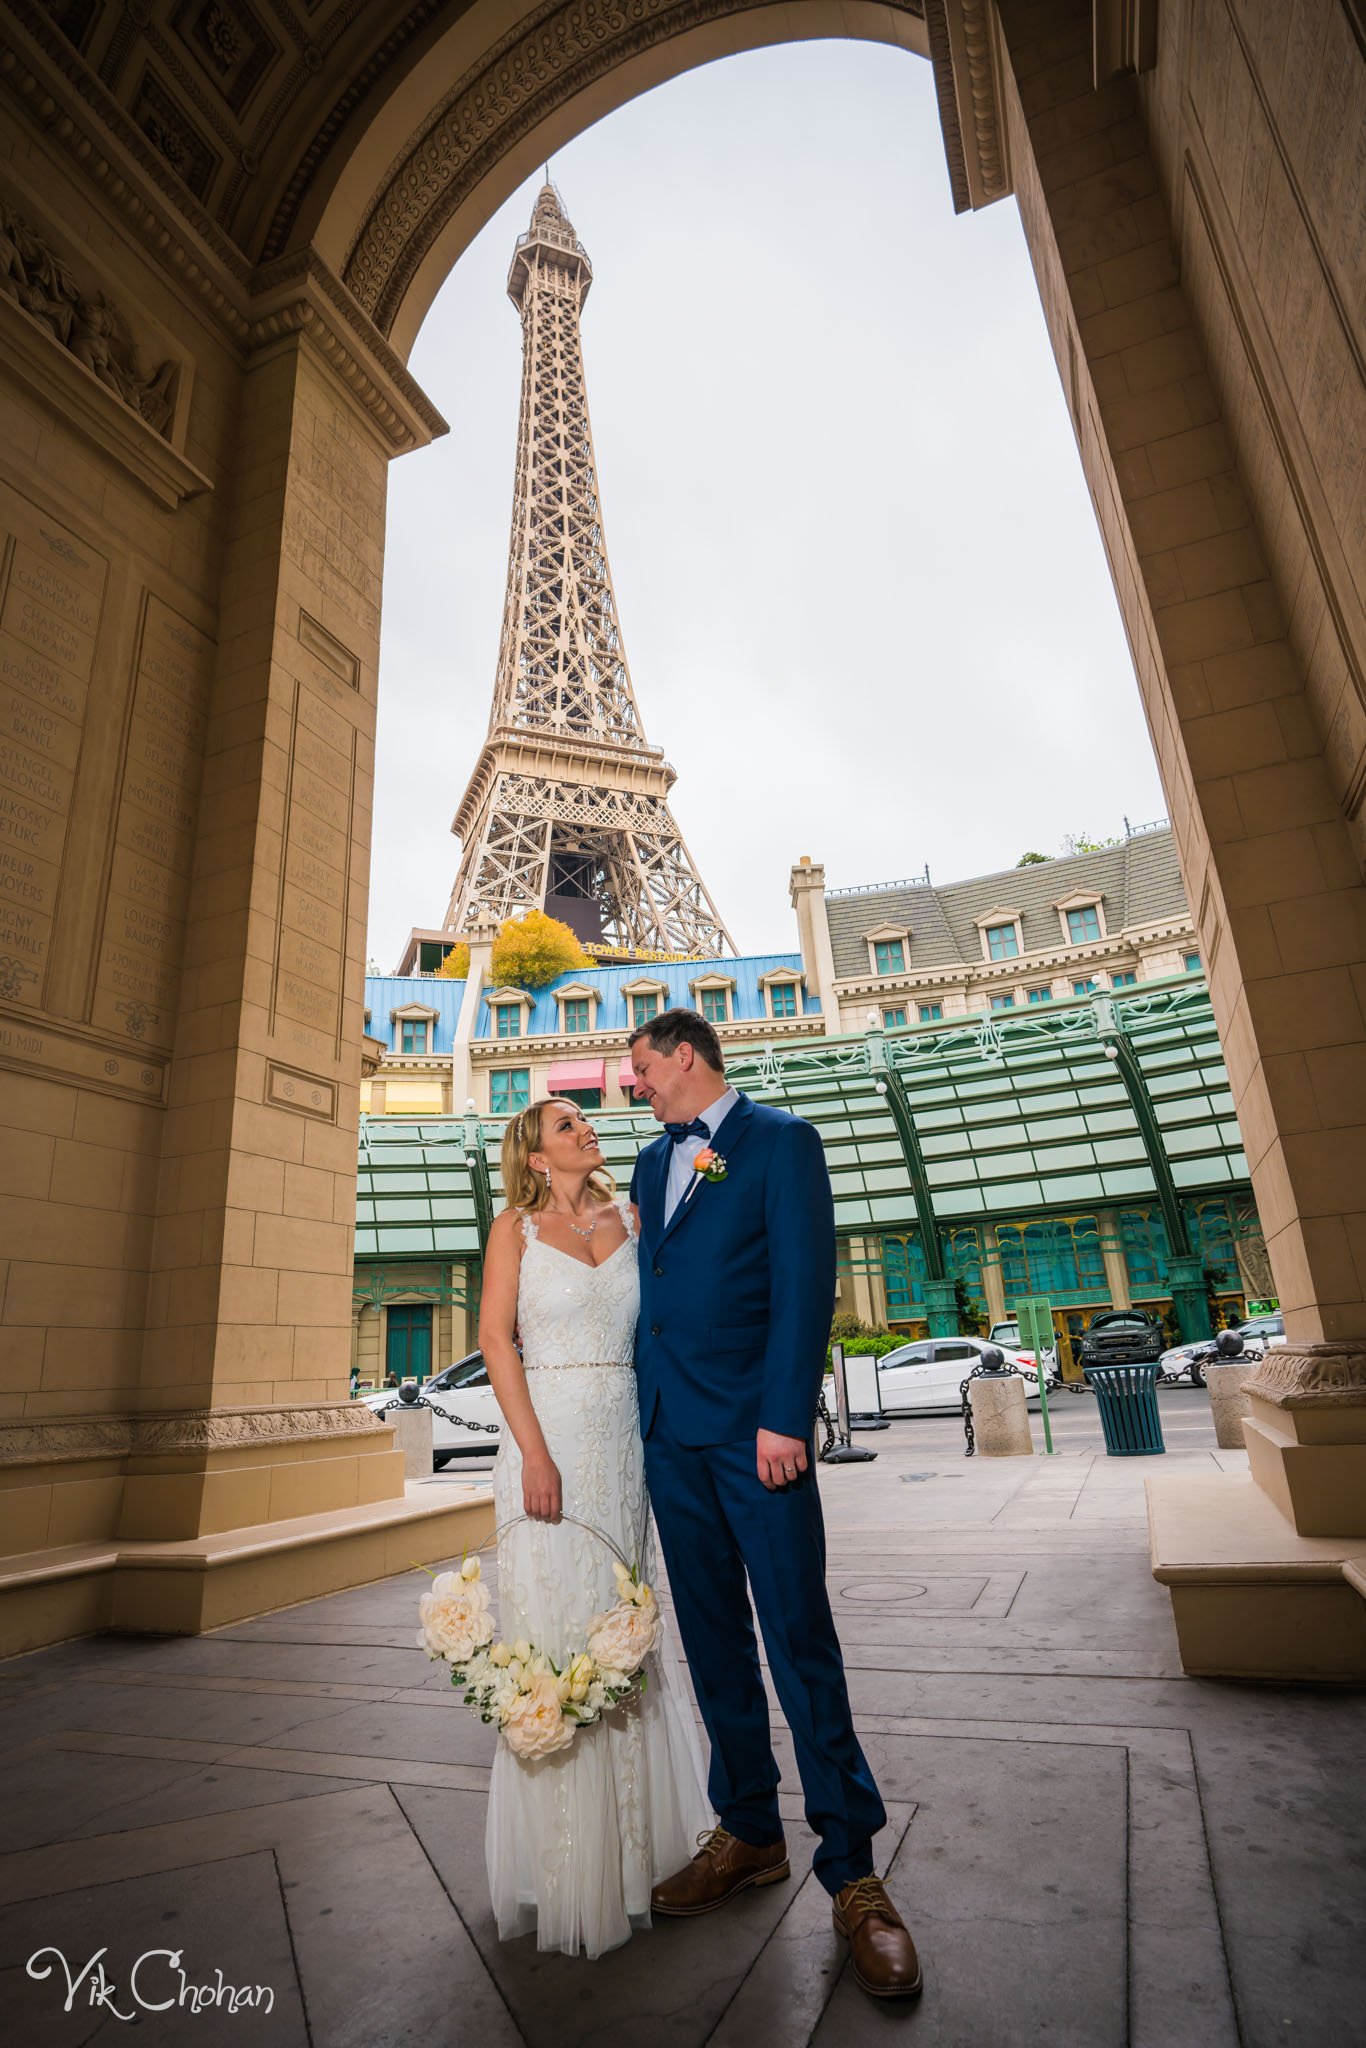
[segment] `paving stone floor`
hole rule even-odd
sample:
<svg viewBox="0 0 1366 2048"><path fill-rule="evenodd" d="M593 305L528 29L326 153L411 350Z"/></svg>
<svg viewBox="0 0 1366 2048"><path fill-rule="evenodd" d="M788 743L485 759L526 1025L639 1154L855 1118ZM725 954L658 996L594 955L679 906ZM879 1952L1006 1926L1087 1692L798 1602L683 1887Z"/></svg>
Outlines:
<svg viewBox="0 0 1366 2048"><path fill-rule="evenodd" d="M562 2048L606 2040L628 2048L859 2048L895 2034L924 2048L1265 2048L1354 2048L1366 2042L1365 1693L1191 1681L1181 1674L1168 1604L1148 1573L1141 1479L1154 1461L1105 1459L1088 1397L1060 1404L1055 1459L965 1462L954 1422L902 1421L871 1437L876 1463L823 1469L831 1577L858 1723L890 1812L880 1859L922 1947L928 1988L918 2006L876 2006L853 1984L814 1879L786 1729L774 1721L795 1875L700 1921L662 1924L592 1965L497 1942L486 1902L481 1838L491 1739L413 1647L415 1575L300 1605L196 1639L91 1638L0 1664L0 2025L20 2048L121 2040L127 2011L154 2048L250 2040L253 2048L387 2048L387 2044ZM1204 1395L1164 1391L1165 1468L1245 1462L1215 1449ZM272 2010L178 2003L181 1982L160 1950L179 1952L190 1983L271 1987ZM58 1950L74 1975L99 1954L111 2002L91 2002L88 1972L70 2002ZM53 1972L40 1982L25 1967L43 1949Z"/></svg>

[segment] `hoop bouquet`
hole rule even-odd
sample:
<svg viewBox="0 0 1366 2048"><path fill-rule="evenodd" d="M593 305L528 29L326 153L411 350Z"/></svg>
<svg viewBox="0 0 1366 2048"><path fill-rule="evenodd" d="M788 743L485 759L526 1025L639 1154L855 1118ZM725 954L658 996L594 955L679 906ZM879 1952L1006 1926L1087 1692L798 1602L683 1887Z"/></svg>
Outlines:
<svg viewBox="0 0 1366 2048"><path fill-rule="evenodd" d="M585 1646L569 1654L562 1665L524 1638L510 1643L497 1638L478 1550L464 1558L460 1571L434 1575L431 1589L420 1598L418 1644L431 1660L448 1663L452 1684L463 1689L465 1702L487 1723L495 1723L514 1755L530 1762L567 1748L577 1733L645 1688L644 1662L660 1641L662 1623L654 1591L601 1531L568 1515L560 1519L586 1531L612 1551L617 1598L613 1606L590 1619ZM518 1516L495 1531L492 1541L530 1517Z"/></svg>

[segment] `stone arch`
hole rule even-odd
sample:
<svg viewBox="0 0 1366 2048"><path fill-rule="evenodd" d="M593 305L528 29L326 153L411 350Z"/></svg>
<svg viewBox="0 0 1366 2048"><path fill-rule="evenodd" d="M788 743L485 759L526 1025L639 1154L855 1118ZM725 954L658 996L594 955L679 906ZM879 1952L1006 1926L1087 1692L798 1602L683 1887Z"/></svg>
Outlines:
<svg viewBox="0 0 1366 2048"><path fill-rule="evenodd" d="M8 1183L4 1457L16 1474L13 1548L81 1548L42 1582L16 1568L6 1650L101 1623L193 1628L391 1568L360 1524L403 1489L386 1433L346 1403L369 823L386 462L442 429L403 361L427 304L462 245L547 148L652 84L712 58L790 38L856 34L931 56L955 207L1015 192L1158 757L1289 1338L1366 1355L1366 587L1361 580L1363 376L1359 164L1318 147L1362 58L1348 9L1303 10L1290 35L1322 39L1304 65L1287 61L1283 0L1166 0L1159 11L1102 0L541 0L509 28L506 0L415 0L402 12L328 0L304 10L233 9L226 43L182 0L10 0L0 58L2 572L27 621L7 662L35 748L18 801L0 791L18 897L0 897L0 1153ZM394 1537L393 1558L446 1556L466 1543L446 1510ZM310 1522L267 1583L254 1574L252 1528ZM164 1570L150 1551L169 1540L201 1547Z"/></svg>
<svg viewBox="0 0 1366 2048"><path fill-rule="evenodd" d="M381 113L357 144L317 222L316 242L357 302L404 359L431 301L474 234L528 175L576 134L652 87L722 57L783 42L833 38L869 40L928 57L928 33L920 0L803 0L781 7L737 0L636 0L636 4L544 7L458 71L452 86L432 99L392 154L381 163L388 124ZM457 24L424 64L423 77L449 75L457 55L468 56L468 37Z"/></svg>

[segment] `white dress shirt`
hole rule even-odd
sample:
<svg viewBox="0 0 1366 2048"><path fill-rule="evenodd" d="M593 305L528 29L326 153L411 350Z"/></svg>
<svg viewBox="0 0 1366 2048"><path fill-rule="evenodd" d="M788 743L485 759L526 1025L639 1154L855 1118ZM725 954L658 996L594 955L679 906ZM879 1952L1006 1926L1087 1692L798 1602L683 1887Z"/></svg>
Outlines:
<svg viewBox="0 0 1366 2048"><path fill-rule="evenodd" d="M700 1120L706 1124L708 1135L706 1140L695 1134L689 1134L673 1146L665 1190L665 1222L670 1220L693 1179L693 1167L698 1152L713 1141L720 1124L739 1100L738 1092L728 1085L715 1101L699 1113Z"/></svg>

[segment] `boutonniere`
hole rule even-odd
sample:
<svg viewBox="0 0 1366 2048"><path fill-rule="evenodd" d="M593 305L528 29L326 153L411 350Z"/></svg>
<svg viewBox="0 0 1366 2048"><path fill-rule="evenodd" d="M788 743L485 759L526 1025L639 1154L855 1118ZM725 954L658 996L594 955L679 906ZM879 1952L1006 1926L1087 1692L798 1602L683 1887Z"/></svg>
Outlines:
<svg viewBox="0 0 1366 2048"><path fill-rule="evenodd" d="M696 1153L693 1163L694 1173L700 1178L712 1182L720 1182L727 1178L728 1171L725 1159L713 1148L704 1146Z"/></svg>

